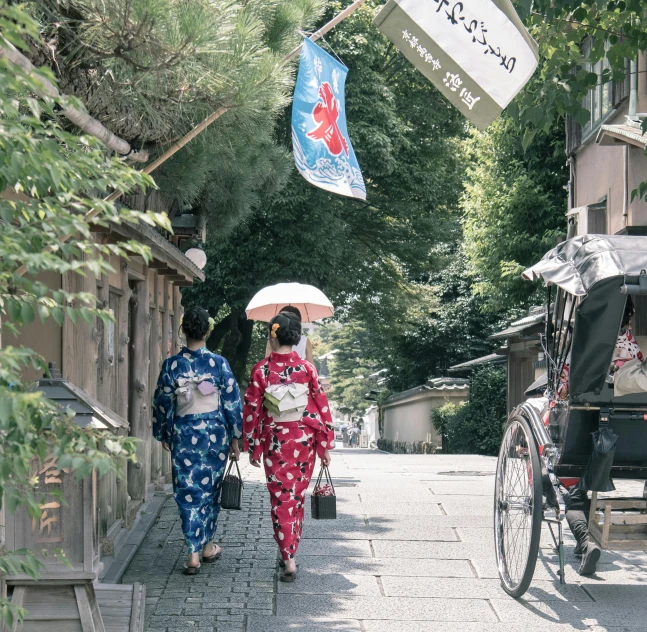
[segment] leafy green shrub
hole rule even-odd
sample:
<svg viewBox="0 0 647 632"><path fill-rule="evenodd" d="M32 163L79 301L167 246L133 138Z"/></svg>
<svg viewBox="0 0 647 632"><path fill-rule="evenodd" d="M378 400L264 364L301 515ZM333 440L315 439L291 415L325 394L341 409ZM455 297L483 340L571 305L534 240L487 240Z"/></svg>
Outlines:
<svg viewBox="0 0 647 632"><path fill-rule="evenodd" d="M498 452L506 419L506 372L504 367L486 366L473 373L468 401L460 405L448 403L432 411L430 420L443 438L443 450L452 453L461 453L494 455Z"/></svg>

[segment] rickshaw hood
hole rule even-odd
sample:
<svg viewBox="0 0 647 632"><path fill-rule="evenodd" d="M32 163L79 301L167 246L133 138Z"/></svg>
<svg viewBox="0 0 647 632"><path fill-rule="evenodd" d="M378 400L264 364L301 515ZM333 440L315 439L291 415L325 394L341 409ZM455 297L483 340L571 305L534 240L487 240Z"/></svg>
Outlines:
<svg viewBox="0 0 647 632"><path fill-rule="evenodd" d="M542 279L545 285L557 285L573 296L585 296L597 282L613 277L638 276L643 269L647 269L647 237L637 236L601 235L582 235L564 242L548 252L538 263L524 271L523 278L532 281Z"/></svg>

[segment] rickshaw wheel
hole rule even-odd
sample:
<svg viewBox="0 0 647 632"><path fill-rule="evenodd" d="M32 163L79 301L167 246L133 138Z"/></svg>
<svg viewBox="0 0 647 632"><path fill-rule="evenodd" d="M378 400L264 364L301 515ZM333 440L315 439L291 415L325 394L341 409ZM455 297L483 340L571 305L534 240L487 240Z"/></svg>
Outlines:
<svg viewBox="0 0 647 632"><path fill-rule="evenodd" d="M495 487L494 514L495 547L499 574L503 589L513 597L518 598L526 592L532 580L539 551L542 517L542 481L538 448L528 422L520 415L511 419L505 430L498 458Z"/></svg>

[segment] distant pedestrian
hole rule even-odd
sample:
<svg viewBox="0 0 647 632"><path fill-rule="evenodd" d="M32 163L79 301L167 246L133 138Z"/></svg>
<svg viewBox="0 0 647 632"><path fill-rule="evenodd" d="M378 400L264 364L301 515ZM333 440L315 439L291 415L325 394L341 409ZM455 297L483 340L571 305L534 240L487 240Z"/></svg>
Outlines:
<svg viewBox="0 0 647 632"><path fill-rule="evenodd" d="M284 314L278 314L269 322L269 341L273 353L253 367L245 397L244 414L244 440L253 466L258 467L263 459L271 505L271 514L275 540L279 546L284 573L279 580L291 583L296 577L296 565L295 558L300 541L304 516L305 493L311 480L317 455L326 466L330 463L329 450L334 447L334 433L328 400L319 382L315 366L302 359L292 348L299 343L301 335L301 322Z"/></svg>
<svg viewBox="0 0 647 632"><path fill-rule="evenodd" d="M226 359L209 351L204 344L214 325L205 309L188 308L181 324L187 343L178 354L167 359L162 367L154 397L153 406L154 419L153 434L171 454L174 491L189 555L184 572L188 575L198 574L200 566L199 554L202 550L202 562L213 562L221 556L222 549L213 542L220 510L220 491L227 458L239 459L238 439L242 434L242 408L238 385Z"/></svg>
<svg viewBox="0 0 647 632"><path fill-rule="evenodd" d="M299 342L295 345L293 345L292 350L298 354L300 358L314 364L312 348L309 338L302 332ZM283 307L280 313L297 318L300 324L302 322L302 318L300 310L293 306L289 305L284 307ZM266 346L266 357L269 357L272 351L269 340Z"/></svg>
<svg viewBox="0 0 647 632"><path fill-rule="evenodd" d="M357 428L353 427L349 430L349 441L350 447L356 447L357 444L358 446L358 433Z"/></svg>

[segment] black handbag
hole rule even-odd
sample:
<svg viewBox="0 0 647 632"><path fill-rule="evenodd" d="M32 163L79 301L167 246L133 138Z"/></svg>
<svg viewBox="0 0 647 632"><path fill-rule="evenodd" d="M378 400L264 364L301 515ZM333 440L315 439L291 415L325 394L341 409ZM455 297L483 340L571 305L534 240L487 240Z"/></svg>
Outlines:
<svg viewBox="0 0 647 632"><path fill-rule="evenodd" d="M321 520L324 519L336 519L336 499L334 487L327 465L322 465L320 472L311 497L311 515L313 519ZM325 474L324 484L328 484L332 491L332 495L321 495L316 493L322 489L322 478Z"/></svg>
<svg viewBox="0 0 647 632"><path fill-rule="evenodd" d="M242 505L242 499L243 483L237 460L232 459L224 477L221 490L221 507L225 509L233 509L240 510ZM236 465L237 475L231 472L234 465Z"/></svg>
<svg viewBox="0 0 647 632"><path fill-rule="evenodd" d="M610 476L613 463L618 436L607 426L601 424L600 430L592 433L593 447L593 451L586 469L579 482L578 489L600 492L615 491L615 486Z"/></svg>

